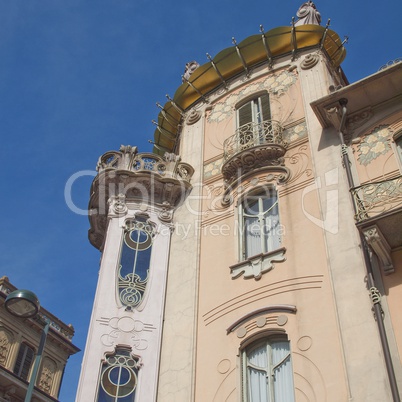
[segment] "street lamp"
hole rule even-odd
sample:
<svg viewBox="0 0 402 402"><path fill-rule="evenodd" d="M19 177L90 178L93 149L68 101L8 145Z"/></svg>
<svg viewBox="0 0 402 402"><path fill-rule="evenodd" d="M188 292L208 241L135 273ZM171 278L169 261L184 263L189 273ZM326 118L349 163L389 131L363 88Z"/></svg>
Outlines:
<svg viewBox="0 0 402 402"><path fill-rule="evenodd" d="M39 300L35 294L28 290L15 290L8 295L5 301L5 307L8 312L17 317L22 318L33 318L38 314L40 306ZM50 320L46 318L46 325L42 330L41 337L33 369L29 383L25 399L25 402L30 402L32 397L34 386L36 382L39 368L46 339L50 324Z"/></svg>

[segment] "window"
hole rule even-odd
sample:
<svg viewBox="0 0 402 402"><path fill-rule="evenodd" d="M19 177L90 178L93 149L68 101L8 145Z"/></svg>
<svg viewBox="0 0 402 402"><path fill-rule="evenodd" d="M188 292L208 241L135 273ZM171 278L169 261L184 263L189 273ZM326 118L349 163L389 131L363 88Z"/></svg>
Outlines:
<svg viewBox="0 0 402 402"><path fill-rule="evenodd" d="M148 223L145 219L137 218L136 220L128 222L124 234L124 238L120 258L120 262L118 272L118 293L121 303L129 309L136 308L141 302L147 287L153 238L155 233L152 225Z"/></svg>
<svg viewBox="0 0 402 402"><path fill-rule="evenodd" d="M99 392L97 402L135 402L135 393L138 381L137 377L138 373L139 364L138 360L133 358L129 350L122 348L117 348L114 354L108 356L103 364L100 377Z"/></svg>
<svg viewBox="0 0 402 402"><path fill-rule="evenodd" d="M13 372L18 376L24 380L28 380L29 373L34 357L34 350L29 346L25 343L21 343L17 357Z"/></svg>
<svg viewBox="0 0 402 402"><path fill-rule="evenodd" d="M294 402L293 372L291 360L290 347L289 342L284 339L257 341L245 349L242 354L243 376L243 400L246 402Z"/></svg>
<svg viewBox="0 0 402 402"><path fill-rule="evenodd" d="M269 187L257 193L247 196L243 201L239 209L240 215L239 219L240 223L240 236L242 259L245 259L257 254L270 252L280 247L280 236L281 228L279 222L279 214L277 193L274 188Z"/></svg>
<svg viewBox="0 0 402 402"><path fill-rule="evenodd" d="M237 109L237 121L239 140L240 145L244 148L246 148L266 142L265 137L265 133L270 131L271 110L270 109L269 95L266 93L244 104Z"/></svg>
<svg viewBox="0 0 402 402"><path fill-rule="evenodd" d="M399 160L402 164L402 132L399 132L394 138L395 143Z"/></svg>

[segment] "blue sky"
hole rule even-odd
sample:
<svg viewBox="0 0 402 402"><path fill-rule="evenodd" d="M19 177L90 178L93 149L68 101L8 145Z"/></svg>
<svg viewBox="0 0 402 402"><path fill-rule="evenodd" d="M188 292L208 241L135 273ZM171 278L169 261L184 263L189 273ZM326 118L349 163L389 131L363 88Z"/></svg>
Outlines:
<svg viewBox="0 0 402 402"><path fill-rule="evenodd" d="M247 5L226 0L195 2L177 0L173 2L146 0L0 0L0 79L1 181L0 276L7 275L15 286L35 291L43 305L66 323L72 323L77 331L73 343L84 349L98 273L100 254L87 240L88 218L71 211L66 204L63 191L69 178L77 172L94 169L99 156L109 150L117 150L121 144L137 145L141 153L152 150L148 140L153 138L154 127L151 121L159 115L155 102L165 103L165 94L173 95L180 83L186 61L196 60L201 64L207 63L206 52L214 56L222 49L232 46L231 37L235 37L238 42L258 32L260 23L266 30L289 24L302 1L249 1ZM401 1L384 0L380 3L338 0L315 2L325 24L331 17L331 26L341 37L348 36L347 56L342 66L351 83L375 72L389 61L402 56ZM62 402L74 401L83 351L69 359L60 396ZM76 181L72 189L72 199L78 208L86 209L92 177L86 176Z"/></svg>

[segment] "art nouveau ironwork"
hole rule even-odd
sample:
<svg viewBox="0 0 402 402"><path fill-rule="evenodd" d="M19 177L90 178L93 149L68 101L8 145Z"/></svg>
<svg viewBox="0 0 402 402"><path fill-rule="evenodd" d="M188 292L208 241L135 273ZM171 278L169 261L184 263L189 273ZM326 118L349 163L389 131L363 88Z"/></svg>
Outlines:
<svg viewBox="0 0 402 402"><path fill-rule="evenodd" d="M352 190L352 194L356 208L356 213L355 217L357 222L360 222L364 220L393 210L402 206L402 176L391 180L386 180L377 182L373 182L357 187Z"/></svg>
<svg viewBox="0 0 402 402"><path fill-rule="evenodd" d="M136 308L141 302L147 286L152 245L154 236L154 227L144 220L135 220L128 223L124 233L119 266L118 271L118 294L120 302L129 309Z"/></svg>

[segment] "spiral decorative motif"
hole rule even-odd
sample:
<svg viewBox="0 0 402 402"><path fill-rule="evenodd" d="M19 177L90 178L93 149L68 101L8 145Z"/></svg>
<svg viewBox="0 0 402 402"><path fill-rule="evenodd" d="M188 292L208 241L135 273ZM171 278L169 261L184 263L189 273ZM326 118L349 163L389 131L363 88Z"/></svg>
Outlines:
<svg viewBox="0 0 402 402"><path fill-rule="evenodd" d="M118 272L118 295L121 303L131 309L137 307L141 302L147 286L149 275L149 268L153 240L155 233L154 227L146 221L138 220L127 222L127 227L124 236L124 240L120 257L120 264Z"/></svg>
<svg viewBox="0 0 402 402"><path fill-rule="evenodd" d="M303 70L305 70L309 69L313 67L318 63L320 59L318 55L316 54L308 54L301 63L301 65L300 65Z"/></svg>
<svg viewBox="0 0 402 402"><path fill-rule="evenodd" d="M127 306L131 306L133 307L137 306L140 302L142 297L142 295L137 289L130 287L123 289L120 293L120 299L123 304Z"/></svg>
<svg viewBox="0 0 402 402"><path fill-rule="evenodd" d="M195 124L201 117L201 112L193 109L188 116L186 120L187 124L190 125Z"/></svg>

